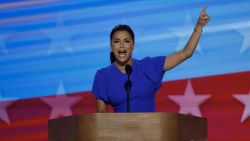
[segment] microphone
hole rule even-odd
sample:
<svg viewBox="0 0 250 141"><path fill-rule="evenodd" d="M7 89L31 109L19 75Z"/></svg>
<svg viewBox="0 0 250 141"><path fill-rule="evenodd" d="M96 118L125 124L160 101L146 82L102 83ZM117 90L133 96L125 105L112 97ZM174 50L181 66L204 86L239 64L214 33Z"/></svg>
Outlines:
<svg viewBox="0 0 250 141"><path fill-rule="evenodd" d="M128 75L130 75L132 73L132 69L131 65L127 64L126 66L125 64L125 70Z"/></svg>
<svg viewBox="0 0 250 141"><path fill-rule="evenodd" d="M132 69L131 65L127 64L125 67L126 74L128 75L128 79L125 83L125 85L124 85L127 92L127 112L130 112L130 91L132 86L132 82L130 80L130 74L132 73Z"/></svg>

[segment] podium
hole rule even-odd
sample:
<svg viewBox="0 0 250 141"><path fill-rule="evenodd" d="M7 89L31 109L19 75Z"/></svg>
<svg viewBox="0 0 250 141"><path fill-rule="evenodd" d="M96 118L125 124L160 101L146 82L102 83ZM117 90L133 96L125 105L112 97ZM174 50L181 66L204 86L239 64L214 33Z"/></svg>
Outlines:
<svg viewBox="0 0 250 141"><path fill-rule="evenodd" d="M94 113L92 114L79 115L49 120L48 123L49 131L48 135L49 141L207 141L207 120L203 118L172 113Z"/></svg>

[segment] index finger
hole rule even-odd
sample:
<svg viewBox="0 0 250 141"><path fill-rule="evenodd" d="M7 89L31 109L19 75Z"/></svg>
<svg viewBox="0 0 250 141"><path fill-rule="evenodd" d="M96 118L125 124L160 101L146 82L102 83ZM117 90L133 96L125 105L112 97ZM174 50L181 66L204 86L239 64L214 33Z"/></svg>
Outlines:
<svg viewBox="0 0 250 141"><path fill-rule="evenodd" d="M202 12L206 12L206 10L208 6L207 4L203 7Z"/></svg>

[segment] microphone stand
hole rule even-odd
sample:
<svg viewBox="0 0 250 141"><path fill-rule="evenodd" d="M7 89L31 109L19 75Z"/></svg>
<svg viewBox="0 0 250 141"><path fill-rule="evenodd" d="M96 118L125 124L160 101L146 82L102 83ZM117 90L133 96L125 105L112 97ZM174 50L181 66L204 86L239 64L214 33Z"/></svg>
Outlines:
<svg viewBox="0 0 250 141"><path fill-rule="evenodd" d="M132 72L132 67L130 65L126 65L125 68L128 78L128 79L125 83L125 88L127 92L127 112L130 112L130 92L132 85L132 83L130 79L130 75Z"/></svg>

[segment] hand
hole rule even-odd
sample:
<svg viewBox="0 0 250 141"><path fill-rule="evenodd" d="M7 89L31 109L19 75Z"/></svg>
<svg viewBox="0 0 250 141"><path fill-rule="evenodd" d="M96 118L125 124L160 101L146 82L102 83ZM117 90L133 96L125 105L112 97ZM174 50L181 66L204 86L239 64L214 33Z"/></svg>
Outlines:
<svg viewBox="0 0 250 141"><path fill-rule="evenodd" d="M203 8L201 13L197 22L197 26L199 26L204 27L208 22L210 18L207 14L206 11L207 6L206 4Z"/></svg>

